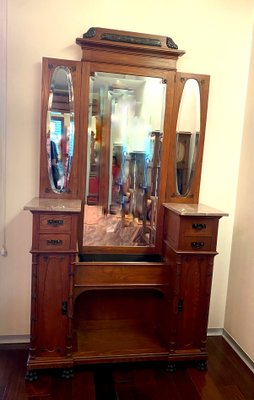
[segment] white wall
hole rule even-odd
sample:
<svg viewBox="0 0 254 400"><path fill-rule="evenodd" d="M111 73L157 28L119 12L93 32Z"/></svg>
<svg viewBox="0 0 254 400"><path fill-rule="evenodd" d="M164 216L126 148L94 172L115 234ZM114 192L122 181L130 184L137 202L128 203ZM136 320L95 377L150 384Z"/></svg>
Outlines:
<svg viewBox="0 0 254 400"><path fill-rule="evenodd" d="M253 238L254 228L253 198L254 178L253 172L254 168L254 100L254 35L253 37L253 43L247 99L242 148L237 196L235 219L232 246L231 260L225 321L225 328L227 331L249 356L254 361L254 254Z"/></svg>
<svg viewBox="0 0 254 400"><path fill-rule="evenodd" d="M20 335L29 333L30 283L31 257L29 253L31 241L31 215L27 212L22 211L24 204L38 193L39 159L41 56L72 59L80 59L81 53L79 48L75 43L75 38L82 35L90 26L98 26L171 36L181 49L186 50L186 54L178 62L178 71L211 74L210 92L200 201L230 213L230 217L222 219L220 226L218 249L220 253L216 258L209 327L223 327L231 246L231 242L244 114L252 31L254 5L252 0L177 0L139 1L108 0L87 1L77 0L68 1L58 0L13 0L8 3L8 50L7 145L7 191L6 230L8 257L0 258L0 335Z"/></svg>

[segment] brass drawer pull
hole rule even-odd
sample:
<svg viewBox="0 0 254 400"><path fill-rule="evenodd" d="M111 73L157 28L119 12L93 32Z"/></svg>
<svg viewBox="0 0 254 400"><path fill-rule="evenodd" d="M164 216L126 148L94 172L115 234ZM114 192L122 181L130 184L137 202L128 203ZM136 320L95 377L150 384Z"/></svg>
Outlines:
<svg viewBox="0 0 254 400"><path fill-rule="evenodd" d="M51 219L47 221L48 225L55 227L62 226L64 223L64 221L60 219L59 220Z"/></svg>
<svg viewBox="0 0 254 400"><path fill-rule="evenodd" d="M194 223L193 225L192 223L192 228L196 230L199 230L206 229L206 224L204 223Z"/></svg>
<svg viewBox="0 0 254 400"><path fill-rule="evenodd" d="M47 245L49 245L58 246L63 244L63 241L59 239L50 239L52 240L47 240Z"/></svg>
<svg viewBox="0 0 254 400"><path fill-rule="evenodd" d="M204 247L205 243L203 242L191 242L191 247L197 249Z"/></svg>

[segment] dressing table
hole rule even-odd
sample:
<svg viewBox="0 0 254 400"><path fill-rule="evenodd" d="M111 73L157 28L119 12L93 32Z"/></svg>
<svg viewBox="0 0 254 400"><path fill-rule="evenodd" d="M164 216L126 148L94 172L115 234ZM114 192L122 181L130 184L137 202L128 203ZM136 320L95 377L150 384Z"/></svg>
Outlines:
<svg viewBox="0 0 254 400"><path fill-rule="evenodd" d="M64 377L71 377L75 365L119 362L164 360L173 372L178 361L195 360L201 369L206 369L206 338L213 265L216 248L219 218L227 214L198 203L208 99L209 76L176 72L177 59L184 54L170 37L98 28L91 28L75 42L82 49L81 61L77 61L43 58L41 119L40 195L24 207L33 214L31 317L31 340L27 367L29 380L37 379L37 371L46 368L60 368Z"/></svg>

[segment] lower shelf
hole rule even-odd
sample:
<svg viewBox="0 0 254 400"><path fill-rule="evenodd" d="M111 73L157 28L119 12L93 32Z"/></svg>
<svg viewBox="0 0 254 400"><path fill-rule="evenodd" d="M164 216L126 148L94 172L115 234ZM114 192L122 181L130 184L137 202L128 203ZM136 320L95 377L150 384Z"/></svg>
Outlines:
<svg viewBox="0 0 254 400"><path fill-rule="evenodd" d="M148 359L155 360L160 360L167 359L168 353L166 347L162 345L156 333L149 328L136 322L123 320L122 321L106 320L95 320L91 321L83 321L79 323L79 328L75 331L76 343L76 348L73 354L74 363L81 363L84 361L93 363L100 362L116 362L136 360L136 361Z"/></svg>

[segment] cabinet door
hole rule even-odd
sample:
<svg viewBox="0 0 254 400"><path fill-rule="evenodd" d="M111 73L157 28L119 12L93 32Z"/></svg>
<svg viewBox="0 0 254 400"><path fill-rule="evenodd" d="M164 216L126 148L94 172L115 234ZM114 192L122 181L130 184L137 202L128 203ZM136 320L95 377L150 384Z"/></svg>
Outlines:
<svg viewBox="0 0 254 400"><path fill-rule="evenodd" d="M207 255L186 255L181 257L180 288L178 304L177 332L176 347L179 350L191 351L196 349L205 350L210 296L213 265L213 256Z"/></svg>
<svg viewBox="0 0 254 400"><path fill-rule="evenodd" d="M32 347L34 347L35 355L49 357L64 356L66 352L68 322L67 307L68 303L69 285L68 270L70 263L70 255L56 255L36 255L33 263L35 268L33 273L34 277L33 294L32 298L34 303L32 309Z"/></svg>

